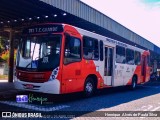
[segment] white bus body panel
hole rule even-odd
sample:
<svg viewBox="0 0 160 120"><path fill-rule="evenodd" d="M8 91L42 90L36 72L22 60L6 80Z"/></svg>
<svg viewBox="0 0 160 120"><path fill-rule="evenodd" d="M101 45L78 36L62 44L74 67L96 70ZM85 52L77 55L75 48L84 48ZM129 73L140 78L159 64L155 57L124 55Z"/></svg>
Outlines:
<svg viewBox="0 0 160 120"><path fill-rule="evenodd" d="M27 82L21 81L15 77L14 80L14 84L15 88L20 90L31 91L45 93L56 94L60 94L60 84L59 80L55 79L51 81L49 81L42 83L37 83ZM34 86L40 86L38 88L28 89L27 89L23 86L27 84L30 84Z"/></svg>
<svg viewBox="0 0 160 120"><path fill-rule="evenodd" d="M104 81L105 86L106 85L117 86L122 86L127 84L128 82L132 77L135 71L137 66L136 65L132 65L116 63L116 44L113 43L106 40L109 39L115 41L118 41L110 38L104 37L106 36L99 35L95 33L88 31L84 30L80 28L75 27L76 30L77 28L77 31L83 36L81 37L86 36L97 39L98 41L102 40L104 45L103 48L104 51L105 46L112 47L114 49L113 58L113 71L112 76L109 76L105 77L104 74L104 59L103 61L97 60L99 61L94 60L95 66L99 68L99 70L98 70ZM124 43L122 44L125 44L127 47L124 48L128 48L133 50L138 51L142 54L144 51L145 50L129 45ZM105 53L103 51L103 57ZM119 42L119 41L117 42L121 43L123 42Z"/></svg>

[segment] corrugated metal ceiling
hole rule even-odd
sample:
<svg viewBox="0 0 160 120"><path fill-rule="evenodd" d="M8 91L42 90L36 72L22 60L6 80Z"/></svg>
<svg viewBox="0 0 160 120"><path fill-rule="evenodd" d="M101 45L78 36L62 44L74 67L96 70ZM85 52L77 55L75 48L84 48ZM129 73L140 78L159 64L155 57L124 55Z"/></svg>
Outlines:
<svg viewBox="0 0 160 120"><path fill-rule="evenodd" d="M72 14L68 13L67 14L66 16L62 15L67 11L65 11L53 6L39 0L0 0L0 33L3 29L3 28L7 26L12 27L21 27L26 26L39 22L59 22L71 24L78 27L91 31L96 31L96 33L124 42L134 45L136 45L140 47L141 48L145 48L129 40L125 39L125 38L99 26L80 18L80 16L76 16ZM157 48L156 51L158 54L158 49L160 48ZM51 2L51 0L47 1L50 2ZM38 16L39 18L39 19L37 18ZM54 16L57 15L56 17ZM47 18L45 17L48 16Z"/></svg>

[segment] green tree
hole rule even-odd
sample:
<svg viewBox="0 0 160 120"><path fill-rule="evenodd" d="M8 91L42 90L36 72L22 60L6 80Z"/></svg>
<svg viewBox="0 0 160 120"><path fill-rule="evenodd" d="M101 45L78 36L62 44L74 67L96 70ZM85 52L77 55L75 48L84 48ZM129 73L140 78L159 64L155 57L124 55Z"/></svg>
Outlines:
<svg viewBox="0 0 160 120"><path fill-rule="evenodd" d="M6 55L7 49L6 50L7 43L8 42L6 37L4 37L0 36L0 62L4 61L8 61L8 59L9 55L7 53Z"/></svg>
<svg viewBox="0 0 160 120"><path fill-rule="evenodd" d="M5 50L6 42L6 41L4 37L0 36L0 54L3 54L1 53Z"/></svg>

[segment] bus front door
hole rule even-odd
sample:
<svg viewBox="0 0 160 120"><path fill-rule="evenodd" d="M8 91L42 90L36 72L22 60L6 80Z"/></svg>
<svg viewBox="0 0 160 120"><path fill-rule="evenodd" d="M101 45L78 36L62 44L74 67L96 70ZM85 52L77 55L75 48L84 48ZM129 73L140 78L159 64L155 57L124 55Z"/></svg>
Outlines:
<svg viewBox="0 0 160 120"><path fill-rule="evenodd" d="M104 69L104 84L106 85L110 85L111 86L112 85L113 75L113 65L114 67L113 60L113 48L111 47L107 47L109 46L105 47L105 59L104 63L105 61L104 66L105 64Z"/></svg>

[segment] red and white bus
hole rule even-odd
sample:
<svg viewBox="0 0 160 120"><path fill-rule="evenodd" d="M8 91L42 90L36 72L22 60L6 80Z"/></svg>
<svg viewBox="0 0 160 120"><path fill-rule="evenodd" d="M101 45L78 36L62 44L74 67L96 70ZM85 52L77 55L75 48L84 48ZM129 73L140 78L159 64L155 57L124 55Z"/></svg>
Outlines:
<svg viewBox="0 0 160 120"><path fill-rule="evenodd" d="M84 91L85 95L88 96L92 95L96 89L106 88L108 87L125 86L130 85L134 89L138 83L139 84L144 83L148 81L150 77L150 73L149 60L150 52L128 44L120 42L116 40L91 32L69 25L65 24L61 24L47 23L48 24L43 24L32 26L23 30L22 38L17 52L16 63L16 70L14 78L14 84L17 89L46 93L55 94L61 94Z"/></svg>

